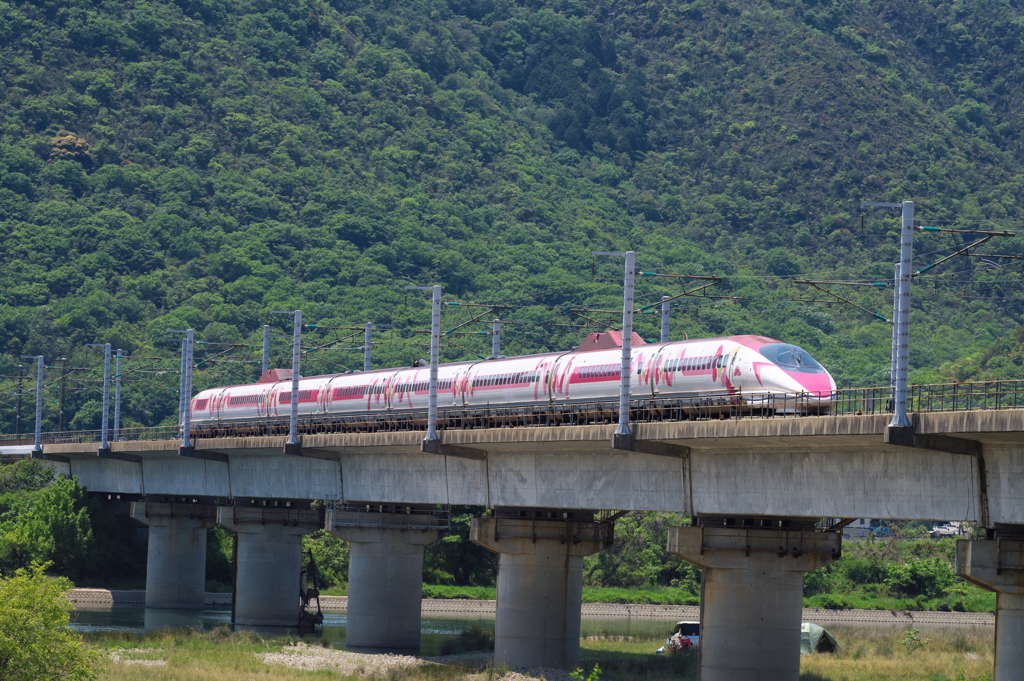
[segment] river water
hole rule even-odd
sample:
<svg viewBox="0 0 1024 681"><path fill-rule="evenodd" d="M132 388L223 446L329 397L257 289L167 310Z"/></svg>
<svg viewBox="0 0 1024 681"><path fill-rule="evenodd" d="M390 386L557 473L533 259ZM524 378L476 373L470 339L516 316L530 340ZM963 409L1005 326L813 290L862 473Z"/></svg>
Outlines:
<svg viewBox="0 0 1024 681"><path fill-rule="evenodd" d="M134 605L112 605L77 609L72 614L72 628L82 632L121 631L139 632L167 628L192 628L203 632L219 626L230 626L230 609L209 608L201 612L149 609ZM463 632L479 629L494 631L494 616L448 616L433 614L421 619L421 655L439 655L444 641L458 637ZM656 639L667 636L672 630L674 622L657 619L608 619L582 618L581 635L585 638L591 636L624 636ZM346 640L347 616L345 612L324 611L324 623L322 633L318 638L337 648L343 648ZM292 632L285 628L260 628L261 633L272 635L286 635Z"/></svg>

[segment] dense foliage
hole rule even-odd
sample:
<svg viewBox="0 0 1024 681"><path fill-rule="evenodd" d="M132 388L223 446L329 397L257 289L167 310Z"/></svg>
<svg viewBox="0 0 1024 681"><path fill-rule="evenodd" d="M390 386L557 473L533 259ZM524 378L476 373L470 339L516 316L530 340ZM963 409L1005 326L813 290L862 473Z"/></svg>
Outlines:
<svg viewBox="0 0 1024 681"><path fill-rule="evenodd" d="M107 582L144 576L145 550L133 540L133 523L123 515L115 515L115 507L89 498L75 478L53 478L52 469L37 460L26 460L0 468L0 485L7 490L0 494L0 575L11 575L34 564L48 564L52 573L81 582L96 580Z"/></svg>
<svg viewBox="0 0 1024 681"><path fill-rule="evenodd" d="M951 538L933 540L916 531L882 540L849 541L844 544L844 555L838 560L805 576L804 587L805 600L809 606L831 608L860 608L901 610L992 611L995 606L995 595L956 577L953 568L956 540Z"/></svg>
<svg viewBox="0 0 1024 681"><path fill-rule="evenodd" d="M84 344L107 341L127 353L124 423L151 425L175 419L176 344L165 331L193 327L201 339L198 387L255 379L259 326L280 321L270 310L303 308L306 320L327 327L377 322L395 325L375 349L375 366L402 364L424 354L425 300L403 293L402 285L443 283L448 299L513 305L505 354L568 348L582 331L564 327L572 307L613 309L622 291L614 264L600 263L592 277L590 251L636 249L643 271L725 276L715 293L747 300L680 299L672 337L755 331L804 345L845 384L886 379L889 327L846 305L831 309L789 300L810 295L792 282L799 277L883 281L892 275L897 222L878 209L859 214L857 200L915 200L923 223L1004 228L1022 199L1022 19L1009 1L898 0L880 8L847 0L701 0L674 4L638 2L412 0L408 2L161 0L3 0L0 4L0 320L0 375L16 377L18 356L43 354L52 368L69 358L66 427L98 427L98 351ZM1019 375L1022 353L991 345L1014 329L1021 312L1019 268L960 257L917 279L911 360L917 380ZM358 352L326 348L306 355L306 374L360 366ZM681 290L675 280L644 277L637 299L646 304ZM445 360L485 353L485 338L450 335ZM951 237L919 237L922 265L952 251ZM882 291L851 289L854 302L886 315L892 300ZM310 330L308 346L357 347L342 331ZM47 375L46 430L58 426L57 370ZM987 252L1021 253L1021 245L1007 239L981 248ZM0 428L15 431L13 397L0 412ZM445 310L452 327L470 317L466 307ZM642 316L641 332L655 336L655 319ZM275 340L274 358L285 362L286 344Z"/></svg>

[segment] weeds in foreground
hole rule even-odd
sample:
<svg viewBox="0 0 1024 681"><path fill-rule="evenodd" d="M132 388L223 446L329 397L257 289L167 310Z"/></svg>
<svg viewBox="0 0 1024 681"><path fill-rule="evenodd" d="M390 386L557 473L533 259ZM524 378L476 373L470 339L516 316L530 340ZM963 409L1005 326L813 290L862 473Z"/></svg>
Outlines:
<svg viewBox="0 0 1024 681"><path fill-rule="evenodd" d="M97 632L84 635L94 649L117 654L123 662L111 664L100 679L104 681L256 681L458 681L468 678L500 681L510 670L496 666L480 671L452 664L426 665L394 668L375 676L364 669L362 676L348 676L332 671L312 671L262 663L258 653L276 651L298 639L266 638L251 632L233 632L227 627L219 627L204 633L188 630L140 632ZM894 627L863 627L837 626L829 627L843 646L839 653L802 656L800 681L991 681L993 658L993 633L990 628L926 629L929 638ZM602 637L582 640L579 681L693 681L697 677L698 655L688 654L661 656L652 653L664 639L633 636L629 637ZM914 638L929 641L926 656L901 643ZM473 647L490 636L466 633L467 645ZM161 666L146 666L141 662L158 662Z"/></svg>
<svg viewBox="0 0 1024 681"><path fill-rule="evenodd" d="M920 630L917 629L913 629L905 632L903 638L900 642L908 653L912 653L925 647L931 642L931 639L923 639L919 636Z"/></svg>
<svg viewBox="0 0 1024 681"><path fill-rule="evenodd" d="M892 627L857 627L837 625L829 628L843 646L837 654L802 656L800 681L989 681L993 665L994 631L989 627L947 629L935 627L927 630L930 638L922 638L920 629L908 631ZM927 645L927 655L919 653Z"/></svg>
<svg viewBox="0 0 1024 681"><path fill-rule="evenodd" d="M578 681L599 681L601 674L601 669L599 664L595 663L588 673L583 670L583 668L578 668L569 674L570 676Z"/></svg>

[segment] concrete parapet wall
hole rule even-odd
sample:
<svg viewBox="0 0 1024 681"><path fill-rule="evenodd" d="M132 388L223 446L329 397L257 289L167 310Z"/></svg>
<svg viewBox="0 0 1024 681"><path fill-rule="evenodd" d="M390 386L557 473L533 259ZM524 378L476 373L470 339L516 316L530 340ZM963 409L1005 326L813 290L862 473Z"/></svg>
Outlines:
<svg viewBox="0 0 1024 681"><path fill-rule="evenodd" d="M75 458L70 460L70 471L72 475L77 476L80 484L90 491L98 491L117 494L143 494L143 481L141 464L121 460L100 458L94 454L89 458Z"/></svg>
<svg viewBox="0 0 1024 681"><path fill-rule="evenodd" d="M228 463L178 456L176 449L171 456L144 458L140 464L142 468L143 493L149 495L220 497L230 497Z"/></svg>
<svg viewBox="0 0 1024 681"><path fill-rule="evenodd" d="M974 457L908 447L854 446L838 441L829 446L808 447L748 446L736 440L733 448L713 450L691 450L692 502L689 515L757 515L787 517L822 517L956 520L976 522L981 519L977 462Z"/></svg>

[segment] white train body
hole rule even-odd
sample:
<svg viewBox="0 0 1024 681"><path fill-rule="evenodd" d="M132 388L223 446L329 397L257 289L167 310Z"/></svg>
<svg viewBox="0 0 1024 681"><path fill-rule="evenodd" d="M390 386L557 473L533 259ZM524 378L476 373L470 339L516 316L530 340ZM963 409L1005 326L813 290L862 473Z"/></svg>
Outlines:
<svg viewBox="0 0 1024 681"><path fill-rule="evenodd" d="M823 413L830 409L836 385L830 374L801 348L761 336L736 336L633 346L630 374L630 400L650 400L707 406L726 405L782 411ZM438 409L549 408L564 405L617 402L620 384L621 348L525 356L439 365L438 375ZM429 367L413 367L300 378L299 385L299 418L362 415L380 415L426 411L429 398ZM195 426L289 418L292 381L272 379L266 382L215 388L203 391L192 399L192 422Z"/></svg>

